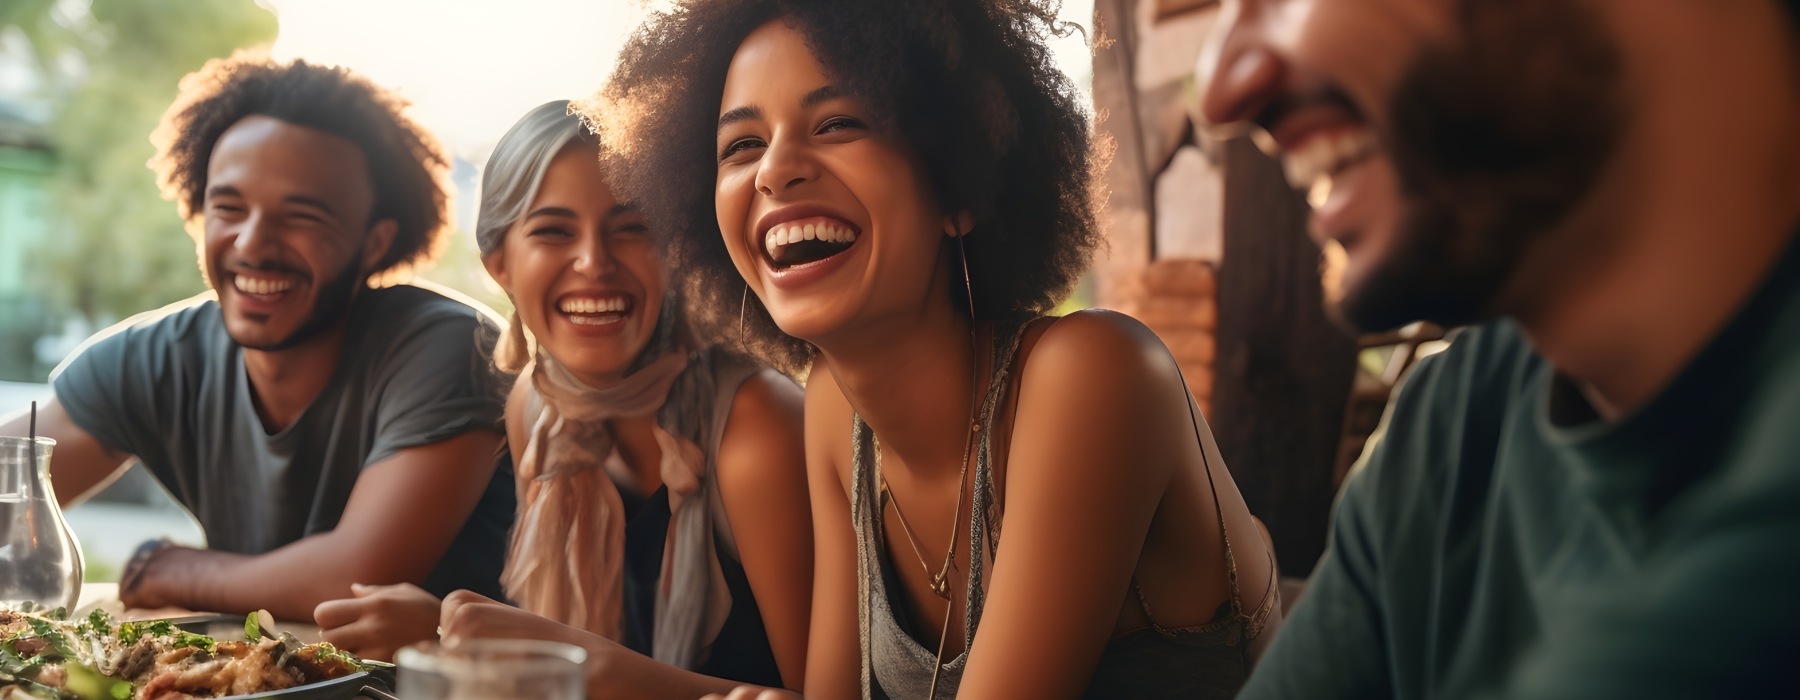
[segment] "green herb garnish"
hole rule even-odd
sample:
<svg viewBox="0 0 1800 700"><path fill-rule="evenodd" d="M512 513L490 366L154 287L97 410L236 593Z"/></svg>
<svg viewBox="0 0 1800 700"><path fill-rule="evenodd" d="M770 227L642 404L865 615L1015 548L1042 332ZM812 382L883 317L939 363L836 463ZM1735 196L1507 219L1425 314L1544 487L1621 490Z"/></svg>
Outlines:
<svg viewBox="0 0 1800 700"><path fill-rule="evenodd" d="M94 635L109 636L114 633L114 625L117 621L109 614L102 610L96 609L82 622L77 625L76 629L78 636L87 636Z"/></svg>
<svg viewBox="0 0 1800 700"><path fill-rule="evenodd" d="M0 675L11 679L22 680L34 677L41 666L41 662L35 658L27 659L18 654L10 645L0 645Z"/></svg>
<svg viewBox="0 0 1800 700"><path fill-rule="evenodd" d="M34 618L27 618L26 622L30 626L35 637L43 639L49 643L55 654L55 658L71 660L77 658L77 653L67 636L50 621Z"/></svg>
<svg viewBox="0 0 1800 700"><path fill-rule="evenodd" d="M118 638L121 643L128 646L134 644L144 637L172 636L177 630L168 620L151 620L153 621L123 622L118 625Z"/></svg>
<svg viewBox="0 0 1800 700"><path fill-rule="evenodd" d="M216 640L209 636L176 629L173 635L175 647L195 647L210 653L216 653Z"/></svg>

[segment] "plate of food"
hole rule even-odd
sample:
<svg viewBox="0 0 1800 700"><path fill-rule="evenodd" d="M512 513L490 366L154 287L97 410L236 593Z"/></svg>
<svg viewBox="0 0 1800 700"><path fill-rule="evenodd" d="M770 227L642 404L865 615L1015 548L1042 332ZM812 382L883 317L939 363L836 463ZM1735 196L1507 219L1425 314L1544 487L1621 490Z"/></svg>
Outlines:
<svg viewBox="0 0 1800 700"><path fill-rule="evenodd" d="M203 698L307 700L348 700L361 696L385 697L391 682L391 665L363 660L325 643L303 644L289 634L273 634L255 614L239 623L233 618L214 616L123 622L100 610L73 621L57 610L0 610L0 700L198 700ZM235 634L219 632L221 622L232 621Z"/></svg>

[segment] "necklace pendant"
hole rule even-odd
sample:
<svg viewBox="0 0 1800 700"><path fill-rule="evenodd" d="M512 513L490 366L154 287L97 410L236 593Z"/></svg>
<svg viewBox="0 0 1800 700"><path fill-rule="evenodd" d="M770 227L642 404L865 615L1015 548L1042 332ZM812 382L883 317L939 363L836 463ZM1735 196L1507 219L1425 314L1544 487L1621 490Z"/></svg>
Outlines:
<svg viewBox="0 0 1800 700"><path fill-rule="evenodd" d="M946 572L932 576L930 584L931 591L938 597L947 601L951 599Z"/></svg>

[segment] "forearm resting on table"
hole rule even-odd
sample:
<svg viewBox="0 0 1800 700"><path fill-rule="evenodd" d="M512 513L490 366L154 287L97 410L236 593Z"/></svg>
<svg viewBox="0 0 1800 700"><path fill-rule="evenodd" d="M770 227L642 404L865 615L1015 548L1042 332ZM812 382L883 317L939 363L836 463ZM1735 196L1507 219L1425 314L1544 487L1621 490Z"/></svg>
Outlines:
<svg viewBox="0 0 1800 700"><path fill-rule="evenodd" d="M266 608L277 619L311 621L314 609L324 601L351 596L352 583L378 584L416 582L424 577L427 571L407 571L380 557L359 555L338 531L316 535L262 555L248 555L180 547L166 548L148 561L140 578L120 592L121 601L130 607L179 607L191 610L239 614Z"/></svg>
<svg viewBox="0 0 1800 700"><path fill-rule="evenodd" d="M690 700L712 693L727 693L741 683L713 677L657 661L647 656L619 648L608 654L595 655L588 664L588 697L597 700Z"/></svg>
<svg viewBox="0 0 1800 700"><path fill-rule="evenodd" d="M141 578L129 569L121 584L121 601L132 607L174 606L233 614L266 608L279 619L310 620L320 602L352 596L351 584L419 583L430 573L474 508L495 469L494 453L502 439L497 431L473 430L436 443L405 449L363 469L335 529L308 537L267 553L253 556L175 548L156 553L145 562Z"/></svg>

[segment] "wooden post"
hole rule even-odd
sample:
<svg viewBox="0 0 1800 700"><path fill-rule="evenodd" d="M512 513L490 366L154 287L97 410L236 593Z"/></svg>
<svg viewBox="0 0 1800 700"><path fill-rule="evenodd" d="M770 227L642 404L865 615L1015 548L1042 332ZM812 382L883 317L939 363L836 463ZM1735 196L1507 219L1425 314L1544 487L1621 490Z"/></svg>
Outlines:
<svg viewBox="0 0 1800 700"><path fill-rule="evenodd" d="M1153 223L1153 172L1144 157L1144 143L1135 82L1133 49L1137 30L1134 20L1138 0L1095 0L1095 23L1111 42L1094 53L1093 97L1098 117L1097 133L1112 140L1112 158L1107 171L1107 200L1102 210L1101 222L1108 244L1103 258L1096 261L1097 303L1101 307L1117 308L1143 295L1137 280L1139 271L1152 261L1151 234Z"/></svg>
<svg viewBox="0 0 1800 700"><path fill-rule="evenodd" d="M1308 209L1302 196L1287 185L1279 165L1242 138L1225 145L1224 259L1219 272L1217 356L1211 425L1223 455L1249 507L1269 527L1284 576L1307 576L1323 551L1335 489L1333 470L1355 367L1356 343L1324 315L1319 269L1320 251L1307 236Z"/></svg>

